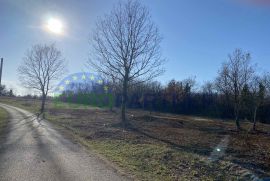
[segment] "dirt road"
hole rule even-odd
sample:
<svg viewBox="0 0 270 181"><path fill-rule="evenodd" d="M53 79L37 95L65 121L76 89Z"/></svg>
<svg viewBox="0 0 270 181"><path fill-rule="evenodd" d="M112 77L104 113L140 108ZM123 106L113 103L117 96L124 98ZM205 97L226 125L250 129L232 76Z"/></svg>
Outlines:
<svg viewBox="0 0 270 181"><path fill-rule="evenodd" d="M60 180L63 181L111 181L128 180L112 168L99 159L93 154L90 153L80 146L63 137L51 124L46 121L39 121L33 114L21 109L11 106L0 104L0 106L7 110L10 116L9 131L6 137L0 145L0 180L3 181L56 181Z"/></svg>

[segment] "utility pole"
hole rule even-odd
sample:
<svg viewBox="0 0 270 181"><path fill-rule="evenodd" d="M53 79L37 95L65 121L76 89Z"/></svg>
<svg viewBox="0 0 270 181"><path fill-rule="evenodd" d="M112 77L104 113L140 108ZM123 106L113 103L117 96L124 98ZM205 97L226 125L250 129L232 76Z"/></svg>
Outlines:
<svg viewBox="0 0 270 181"><path fill-rule="evenodd" d="M2 78L2 74L3 64L3 58L1 58L1 62L0 73L0 87L2 85L1 82Z"/></svg>

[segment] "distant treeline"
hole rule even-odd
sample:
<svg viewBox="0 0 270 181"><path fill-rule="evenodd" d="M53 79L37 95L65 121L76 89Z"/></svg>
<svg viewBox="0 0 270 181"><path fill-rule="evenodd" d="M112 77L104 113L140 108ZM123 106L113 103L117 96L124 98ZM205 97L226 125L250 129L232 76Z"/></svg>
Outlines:
<svg viewBox="0 0 270 181"><path fill-rule="evenodd" d="M0 96L6 96L13 97L14 96L13 91L12 89L8 90L5 85L0 85Z"/></svg>
<svg viewBox="0 0 270 181"><path fill-rule="evenodd" d="M174 113L178 114L197 115L217 118L230 119L234 119L234 103L230 100L230 96L215 91L213 87L214 85L210 83L207 83L200 88L195 92L195 79L187 79L182 81L171 80L167 85L163 86L158 82L154 82L146 84L138 85L134 87L130 88L128 99L128 108L136 108L143 109L151 111L156 111ZM270 101L269 97L265 97L264 104L262 104L258 110L257 117L258 120L265 123L270 123ZM253 116L252 111L248 107L243 105L240 114L240 119L244 119L253 120ZM116 99L116 106L121 106L121 94L117 94Z"/></svg>
<svg viewBox="0 0 270 181"><path fill-rule="evenodd" d="M234 103L231 95L227 95L218 91L216 88L215 82L208 82L199 87L194 78L190 78L179 81L173 80L164 85L157 81L138 84L129 87L127 107L135 109L142 109L150 111L166 112L170 113L202 116L225 119L234 119ZM55 98L49 98L54 101L58 101L103 107L120 107L122 98L121 96L120 85L115 84L100 85L96 84L96 85L91 84L87 85L83 84L76 84L72 85L72 91L68 90L64 91L62 94ZM260 105L257 112L257 120L264 123L270 123L270 99L269 94L265 93L263 104ZM239 115L240 119L246 119L252 121L253 119L253 110L248 106L247 102L248 96L242 96L242 104ZM37 96L33 96L27 95L26 98L38 98ZM104 90L104 86L108 87L107 91Z"/></svg>
<svg viewBox="0 0 270 181"><path fill-rule="evenodd" d="M226 119L234 119L234 105L229 96L216 91L213 83L206 83L200 87L196 86L195 79L191 78L180 81L172 80L167 84L165 86L158 82L154 82L138 84L129 88L128 99L127 105L129 108L140 109L151 111L165 112L178 114L195 115ZM121 107L121 92L116 88L113 93L111 87L107 93L102 89L103 85L96 85L94 89L85 88L88 86L82 85L73 85L78 88L76 92L64 91L58 98L49 98L55 101L59 101L104 107L112 107L112 100L115 107ZM270 123L270 98L267 94L265 98L264 103L259 107L257 115L258 121L265 123ZM249 120L253 119L252 111L248 107L243 105L240 114L240 118ZM12 92L4 91L2 89L2 95L9 96L13 96ZM33 98L37 100L38 96L25 95L24 98Z"/></svg>
<svg viewBox="0 0 270 181"><path fill-rule="evenodd" d="M166 112L170 113L203 116L225 119L234 119L234 103L232 100L232 96L224 94L218 91L214 82L208 82L199 87L194 78L190 78L179 81L173 80L164 85L157 81L145 83L137 84L129 87L127 107L135 109L142 109L150 111ZM115 84L100 85L96 84L96 85L91 84L87 85L83 84L76 84L72 85L72 91L65 91L56 99L64 102L75 103L87 105L92 105L100 107L112 107L112 100L115 107L120 107L122 99L120 85ZM270 123L270 99L269 95L265 93L263 104L260 105L257 112L257 120L264 123ZM247 96L242 96L243 100L238 118L253 121L253 110L248 105L247 101L249 97ZM107 92L104 90L104 86L109 87Z"/></svg>

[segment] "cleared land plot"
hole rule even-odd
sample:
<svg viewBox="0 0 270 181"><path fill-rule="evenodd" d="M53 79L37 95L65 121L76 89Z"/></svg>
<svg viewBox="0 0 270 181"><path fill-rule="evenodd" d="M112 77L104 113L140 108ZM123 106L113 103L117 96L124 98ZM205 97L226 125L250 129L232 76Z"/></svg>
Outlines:
<svg viewBox="0 0 270 181"><path fill-rule="evenodd" d="M270 125L258 124L258 128L259 132L253 133L249 133L245 131L238 133L234 131L234 123L220 120L214 120L189 116L157 113L150 114L145 111L140 111L132 110L128 112L128 118L131 124L127 130L123 130L119 121L119 113L107 110L91 108L87 109L62 107L55 108L52 104L48 104L49 108L46 114L46 118L60 126L64 127L86 146L97 151L126 171L134 175L141 180L236 180L240 178L247 181L253 174L261 178L270 176ZM34 108L33 103L29 100L5 101L20 106L24 103L24 108L30 110ZM215 153L216 146L226 137L228 137L228 144L221 148L220 153ZM252 123L244 122L243 126L247 131L252 127ZM219 154L217 161L211 161L211 156Z"/></svg>

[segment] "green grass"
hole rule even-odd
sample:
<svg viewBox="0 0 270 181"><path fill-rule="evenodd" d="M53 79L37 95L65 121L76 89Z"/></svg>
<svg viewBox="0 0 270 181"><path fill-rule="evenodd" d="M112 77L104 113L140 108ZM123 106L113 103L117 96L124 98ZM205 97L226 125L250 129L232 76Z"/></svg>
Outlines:
<svg viewBox="0 0 270 181"><path fill-rule="evenodd" d="M106 141L91 141L87 143L90 144L90 147L96 150L103 155L111 160L115 163L122 168L125 168L130 171L141 179L146 180L170 180L171 177L169 168L164 164L160 163L164 154L170 151L166 146L151 144L134 144L123 141L111 140Z"/></svg>
<svg viewBox="0 0 270 181"><path fill-rule="evenodd" d="M93 108L93 106L81 104L69 103L52 101L52 102L49 103L49 108L56 109L86 109Z"/></svg>
<svg viewBox="0 0 270 181"><path fill-rule="evenodd" d="M166 146L150 144L134 144L122 141L113 141L109 140L107 141L96 141L88 142L92 148L99 151L100 153L104 155L118 165L123 168L125 168L130 171L138 177L143 180L171 180L172 176L169 169L165 164L161 163L162 157L167 153L171 151Z"/></svg>
<svg viewBox="0 0 270 181"><path fill-rule="evenodd" d="M14 98L4 97L0 97L0 102L6 104L13 106L15 106L19 108L21 108L34 113L38 112L40 108L40 102L39 100L35 100L20 98Z"/></svg>
<svg viewBox="0 0 270 181"><path fill-rule="evenodd" d="M63 114L58 115L48 115L47 119L56 124L62 126L72 134L75 139L85 146L89 148L89 150L94 150L119 167L127 173L129 173L139 180L166 181L175 180L210 180L237 180L237 174L229 170L230 168L226 162L220 163L209 162L206 157L190 152L175 148L164 143L150 139L138 138L129 137L131 133L125 130L126 138L116 139L109 136L108 137L102 136L101 138L89 137L89 133L88 131L76 126L85 124L83 117L75 123L72 118L68 118ZM91 123L91 120L86 121ZM98 126L96 130L99 130Z"/></svg>
<svg viewBox="0 0 270 181"><path fill-rule="evenodd" d="M37 99L33 99L17 98L1 97L1 98L0 102L3 103L18 107L29 111L35 113L39 112L41 105L41 100ZM47 100L46 104L45 109L92 109L95 107L88 105L78 104L61 102L59 101Z"/></svg>
<svg viewBox="0 0 270 181"><path fill-rule="evenodd" d="M6 111L4 109L0 108L0 138L4 133L7 126L8 116L8 115Z"/></svg>
<svg viewBox="0 0 270 181"><path fill-rule="evenodd" d="M175 180L192 180L196 179L203 180L237 180L237 176L232 174L228 174L229 171L228 168L221 168L221 163L210 163L204 158L198 155L169 147L165 144L155 143L149 144L141 144L133 143L128 141L120 140L96 140L94 141L84 140L84 144L88 145L89 148L97 151L116 164L120 167L130 172L134 175L140 180L166 181Z"/></svg>

